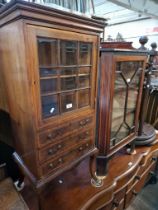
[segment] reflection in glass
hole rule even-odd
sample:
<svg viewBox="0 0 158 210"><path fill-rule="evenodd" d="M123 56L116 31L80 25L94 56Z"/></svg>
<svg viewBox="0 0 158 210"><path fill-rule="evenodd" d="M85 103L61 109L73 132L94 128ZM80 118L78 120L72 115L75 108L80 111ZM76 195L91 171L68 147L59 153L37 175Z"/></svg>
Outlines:
<svg viewBox="0 0 158 210"><path fill-rule="evenodd" d="M138 93L138 87L134 87L136 88L129 88L128 95L128 101L127 108L129 111L135 109L137 101Z"/></svg>
<svg viewBox="0 0 158 210"><path fill-rule="evenodd" d="M61 112L67 112L75 109L76 107L76 93L74 92L68 92L70 93L65 93L61 94Z"/></svg>
<svg viewBox="0 0 158 210"><path fill-rule="evenodd" d="M40 77L45 77L52 76L56 76L57 74L57 70L48 68L40 68Z"/></svg>
<svg viewBox="0 0 158 210"><path fill-rule="evenodd" d="M39 61L39 65L42 66L52 66L57 65L57 41L54 39L49 39L39 38L38 41L38 49Z"/></svg>
<svg viewBox="0 0 158 210"><path fill-rule="evenodd" d="M134 125L135 115L135 111L136 110L132 111L126 115L126 122L129 126L130 127L132 128Z"/></svg>
<svg viewBox="0 0 158 210"><path fill-rule="evenodd" d="M79 54L80 52L80 64L89 65L91 64L91 55L92 51L91 53L92 49L92 45L89 43L87 43L81 42L79 47L80 51Z"/></svg>
<svg viewBox="0 0 158 210"><path fill-rule="evenodd" d="M61 78L61 90L64 90L62 91L67 90L76 89L76 77L68 77L64 78Z"/></svg>
<svg viewBox="0 0 158 210"><path fill-rule="evenodd" d="M56 78L54 79L41 79L40 82L41 89L41 93L51 93L55 91L57 91L57 79Z"/></svg>
<svg viewBox="0 0 158 210"><path fill-rule="evenodd" d="M90 74L90 67L80 67L79 70L79 76L84 75Z"/></svg>
<svg viewBox="0 0 158 210"><path fill-rule="evenodd" d="M89 75L85 76L80 76L79 79L79 88L85 87L89 87L90 85L90 79Z"/></svg>
<svg viewBox="0 0 158 210"><path fill-rule="evenodd" d="M61 41L61 47L60 51L61 55L61 65L76 65L77 63L77 42L73 41Z"/></svg>
<svg viewBox="0 0 158 210"><path fill-rule="evenodd" d="M41 97L42 103L42 115L44 118L53 116L59 114L59 107L58 96L56 95L51 95L49 96L43 96Z"/></svg>
<svg viewBox="0 0 158 210"><path fill-rule="evenodd" d="M77 74L77 68L72 68L68 67L70 68L65 68L61 70L61 75L72 75L76 76Z"/></svg>
<svg viewBox="0 0 158 210"><path fill-rule="evenodd" d="M86 90L82 90L78 91L78 107L81 108L89 105L90 103L90 90L88 89L84 89Z"/></svg>

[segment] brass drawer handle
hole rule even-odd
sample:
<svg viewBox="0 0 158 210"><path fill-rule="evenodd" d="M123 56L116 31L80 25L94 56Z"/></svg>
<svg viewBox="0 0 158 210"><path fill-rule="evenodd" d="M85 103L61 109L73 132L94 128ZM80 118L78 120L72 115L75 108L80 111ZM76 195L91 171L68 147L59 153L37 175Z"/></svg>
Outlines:
<svg viewBox="0 0 158 210"><path fill-rule="evenodd" d="M47 135L47 139L50 140L52 139L52 134L51 133Z"/></svg>
<svg viewBox="0 0 158 210"><path fill-rule="evenodd" d="M89 135L89 131L86 131L85 135L86 134L87 137Z"/></svg>
<svg viewBox="0 0 158 210"><path fill-rule="evenodd" d="M54 167L53 163L50 163L49 166L49 168L53 168Z"/></svg>
<svg viewBox="0 0 158 210"><path fill-rule="evenodd" d="M53 132L48 134L47 137L48 140L52 140L52 139L57 137L57 136L61 134L57 131L55 131Z"/></svg>
<svg viewBox="0 0 158 210"><path fill-rule="evenodd" d="M115 199L113 203L114 207L119 207L119 202L116 200Z"/></svg>
<svg viewBox="0 0 158 210"><path fill-rule="evenodd" d="M157 157L152 157L152 161L157 161Z"/></svg>
<svg viewBox="0 0 158 210"><path fill-rule="evenodd" d="M90 120L91 119L88 119L80 121L79 125L80 123L80 126L84 126L88 124Z"/></svg>
<svg viewBox="0 0 158 210"><path fill-rule="evenodd" d="M86 147L89 147L89 144L87 142Z"/></svg>
<svg viewBox="0 0 158 210"><path fill-rule="evenodd" d="M79 146L79 151L82 151L83 149L82 145L80 148Z"/></svg>
<svg viewBox="0 0 158 210"><path fill-rule="evenodd" d="M62 147L62 145L60 144L56 147L59 149L63 148Z"/></svg>
<svg viewBox="0 0 158 210"><path fill-rule="evenodd" d="M48 155L52 155L53 153L53 149L49 149L48 151Z"/></svg>
<svg viewBox="0 0 158 210"><path fill-rule="evenodd" d="M136 181L137 180L140 180L141 178L141 177L137 175L138 176L135 176Z"/></svg>
<svg viewBox="0 0 158 210"><path fill-rule="evenodd" d="M59 163L63 163L63 159L61 158L59 158L58 161Z"/></svg>
<svg viewBox="0 0 158 210"><path fill-rule="evenodd" d="M135 196L137 196L138 192L137 193L134 189L132 192L132 194Z"/></svg>

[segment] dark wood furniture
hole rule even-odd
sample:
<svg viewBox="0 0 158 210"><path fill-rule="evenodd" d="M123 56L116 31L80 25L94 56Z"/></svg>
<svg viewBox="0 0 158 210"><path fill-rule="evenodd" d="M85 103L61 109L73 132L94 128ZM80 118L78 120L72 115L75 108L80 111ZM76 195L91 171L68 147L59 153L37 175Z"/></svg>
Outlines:
<svg viewBox="0 0 158 210"><path fill-rule="evenodd" d="M83 16L79 16L47 7L19 0L15 0L4 6L0 11L0 51L1 55L0 64L1 68L0 73L0 82L1 86L0 93L0 110L9 113L12 125L14 140L14 147L28 168L33 177L34 185L37 187L48 182L62 172L72 167L86 157L96 153L98 150L95 144L97 81L97 72L99 45L99 34L104 30L105 22L96 20Z"/></svg>
<svg viewBox="0 0 158 210"><path fill-rule="evenodd" d="M100 154L98 157L98 172L97 170L98 175L103 175L106 171L106 163L113 154L124 146L132 142L135 138L137 134L138 126L138 122L140 106L144 76L144 72L147 56L146 52L133 50L125 49L114 49L104 48L104 44L102 44L100 62L100 83L98 103L98 109L98 146ZM104 162L101 165L100 162Z"/></svg>
<svg viewBox="0 0 158 210"><path fill-rule="evenodd" d="M90 179L91 179L88 168L89 164L89 159L88 157L72 169L62 174L53 180L47 187L45 192L42 197L44 210L56 209L65 210L122 210L126 209L142 188L149 179L155 176L155 167L158 166L157 162L158 152L158 143L153 146L149 147L145 146L137 147L135 154L128 155L125 150L121 150L115 154L109 162L109 168L108 173L101 187L97 188L91 185ZM24 197L29 206L30 210L36 210L36 201L35 197L28 184L24 189L23 194ZM95 164L94 166L94 172L95 170Z"/></svg>

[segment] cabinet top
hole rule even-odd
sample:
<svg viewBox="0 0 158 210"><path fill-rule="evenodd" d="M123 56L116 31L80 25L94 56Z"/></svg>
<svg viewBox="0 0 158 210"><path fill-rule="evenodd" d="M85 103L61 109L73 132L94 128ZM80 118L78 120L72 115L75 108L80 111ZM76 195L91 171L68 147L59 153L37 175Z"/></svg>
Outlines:
<svg viewBox="0 0 158 210"><path fill-rule="evenodd" d="M143 50L133 49L125 49L111 48L100 48L100 52L102 53L106 52L107 53L118 54L122 55L120 54L127 55L139 55L137 54L142 55L148 55L149 51L148 53L148 50L144 50L143 52Z"/></svg>
<svg viewBox="0 0 158 210"><path fill-rule="evenodd" d="M0 9L0 27L16 20L20 19L24 19L39 22L46 22L51 24L55 24L67 26L67 27L83 29L92 31L93 32L101 33L106 25L106 21L105 19L95 18L91 18L83 15L79 15L65 11L64 11L50 7L43 5L30 2L28 2L21 0L12 0L12 1L8 3Z"/></svg>

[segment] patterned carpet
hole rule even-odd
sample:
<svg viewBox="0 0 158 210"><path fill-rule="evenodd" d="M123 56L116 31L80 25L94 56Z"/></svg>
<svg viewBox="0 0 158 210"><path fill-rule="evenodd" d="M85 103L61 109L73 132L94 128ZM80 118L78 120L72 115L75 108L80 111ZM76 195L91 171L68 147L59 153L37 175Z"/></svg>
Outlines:
<svg viewBox="0 0 158 210"><path fill-rule="evenodd" d="M140 194L139 194L133 202L126 210L158 210L158 183L156 184L150 184L144 187Z"/></svg>

